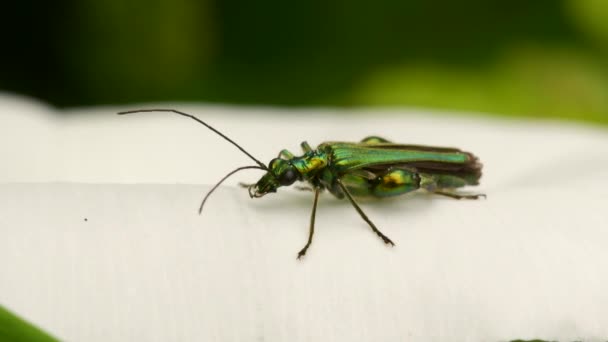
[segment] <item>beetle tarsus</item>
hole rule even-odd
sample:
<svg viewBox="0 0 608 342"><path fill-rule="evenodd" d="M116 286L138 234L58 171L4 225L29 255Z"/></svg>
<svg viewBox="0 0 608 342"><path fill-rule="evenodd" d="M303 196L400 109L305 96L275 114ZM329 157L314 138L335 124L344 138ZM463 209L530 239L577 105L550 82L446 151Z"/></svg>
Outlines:
<svg viewBox="0 0 608 342"><path fill-rule="evenodd" d="M389 238L382 234L379 234L379 236L383 239L384 243L391 246L392 247L396 245L389 239Z"/></svg>
<svg viewBox="0 0 608 342"><path fill-rule="evenodd" d="M299 260L304 256L305 256L308 246L305 247L298 253L297 260Z"/></svg>

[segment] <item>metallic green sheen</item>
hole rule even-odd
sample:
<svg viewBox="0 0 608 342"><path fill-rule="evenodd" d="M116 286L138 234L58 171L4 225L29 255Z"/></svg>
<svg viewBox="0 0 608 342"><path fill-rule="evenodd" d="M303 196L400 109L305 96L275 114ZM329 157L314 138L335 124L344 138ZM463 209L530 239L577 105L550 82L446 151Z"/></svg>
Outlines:
<svg viewBox="0 0 608 342"><path fill-rule="evenodd" d="M430 161L446 163L465 163L469 161L468 154L461 152L443 152L418 150L403 148L393 148L394 144L371 144L367 145L363 144L343 143L324 143L319 146L319 150L322 150L331 155L332 165L336 172L346 172L350 170L374 165L403 164L418 161Z"/></svg>
<svg viewBox="0 0 608 342"><path fill-rule="evenodd" d="M254 186L254 197L260 197L267 193L275 192L279 187L292 184L284 182L287 170L297 170L297 180L307 182L314 188L327 190L338 198L343 198L344 194L338 183L342 182L354 197L374 197L381 198L399 195L422 188L432 192L440 192L445 189L459 188L468 185L476 185L481 175L481 166L473 154L458 149L412 145L393 144L380 137L369 137L359 143L337 142L326 142L313 149L305 142L301 143L305 154L297 156L286 150L281 151L280 156L269 163L269 171Z"/></svg>
<svg viewBox="0 0 608 342"><path fill-rule="evenodd" d="M226 175L205 195L199 209L199 214L207 199L227 178L240 171L250 169L264 170L265 174L254 184L245 185L251 198L257 198L276 192L278 188L292 185L297 181L309 183L307 187L296 187L300 189L313 191L314 197L307 243L298 254L298 259L305 255L312 242L314 232L316 212L319 196L325 189L338 198L346 198L375 234L387 245L394 245L393 241L381 232L364 212L354 198L359 197L385 198L423 189L434 194L459 199L476 199L486 195L478 194L460 194L451 190L468 185L477 185L481 175L482 165L473 154L454 148L435 147L415 145L395 144L381 137L373 136L365 138L360 143L336 142L324 142L314 149L305 141L300 144L304 154L297 156L287 150L281 150L277 158L272 159L267 166L257 159L227 136L193 115L171 109L145 109L118 113L125 114L157 111L173 113L193 119L217 134L237 148L257 164L237 168Z"/></svg>

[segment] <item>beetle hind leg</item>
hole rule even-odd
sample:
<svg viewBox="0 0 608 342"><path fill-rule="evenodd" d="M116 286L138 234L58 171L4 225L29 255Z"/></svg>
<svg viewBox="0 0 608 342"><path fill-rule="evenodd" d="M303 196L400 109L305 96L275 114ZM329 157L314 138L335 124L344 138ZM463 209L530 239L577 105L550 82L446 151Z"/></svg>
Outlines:
<svg viewBox="0 0 608 342"><path fill-rule="evenodd" d="M486 194L460 194L449 191L441 190L436 190L431 193L435 194L452 198L460 200L461 199L471 199L475 200L481 198L481 197L486 198Z"/></svg>
<svg viewBox="0 0 608 342"><path fill-rule="evenodd" d="M391 143L392 142L384 138L376 136L369 136L365 138L361 140L361 143L370 144Z"/></svg>
<svg viewBox="0 0 608 342"><path fill-rule="evenodd" d="M401 195L416 190L420 188L420 175L412 170L400 168L390 168L384 174L380 174L377 178L371 182L371 192L373 196L380 198Z"/></svg>
<svg viewBox="0 0 608 342"><path fill-rule="evenodd" d="M483 194L460 194L453 190L455 188L462 187L468 184L466 180L460 177L451 175L439 175L421 174L421 187L431 193L460 200L461 199L478 199L487 195Z"/></svg>

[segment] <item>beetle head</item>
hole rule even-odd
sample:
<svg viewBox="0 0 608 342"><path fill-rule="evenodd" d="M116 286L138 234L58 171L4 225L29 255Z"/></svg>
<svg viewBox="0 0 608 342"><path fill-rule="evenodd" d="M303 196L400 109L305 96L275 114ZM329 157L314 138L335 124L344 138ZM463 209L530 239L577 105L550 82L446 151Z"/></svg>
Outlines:
<svg viewBox="0 0 608 342"><path fill-rule="evenodd" d="M300 174L294 166L287 160L276 158L271 160L268 166L268 172L255 184L249 187L249 193L252 198L258 198L263 196L268 193L276 192L277 189L282 186L288 186L292 184L297 180L301 178Z"/></svg>

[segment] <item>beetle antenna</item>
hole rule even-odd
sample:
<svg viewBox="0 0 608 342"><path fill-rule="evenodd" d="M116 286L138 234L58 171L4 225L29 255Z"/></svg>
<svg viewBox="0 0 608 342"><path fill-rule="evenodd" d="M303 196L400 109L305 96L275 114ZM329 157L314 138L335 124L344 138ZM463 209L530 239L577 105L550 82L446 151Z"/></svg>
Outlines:
<svg viewBox="0 0 608 342"><path fill-rule="evenodd" d="M225 176L212 188L207 193L203 199L199 208L199 215L202 213L203 207L210 195L228 178L234 174L242 170L249 169L260 169L265 171L267 170L266 168L262 168L258 166L243 166L245 167L240 167L232 171Z"/></svg>
<svg viewBox="0 0 608 342"><path fill-rule="evenodd" d="M116 114L123 115L136 113L155 112L169 112L188 117L196 121L205 126L229 142L235 146L241 151L253 160L259 165L262 170L268 170L267 166L254 157L243 148L231 139L208 124L193 115L189 114L173 109L138 109L140 110L123 111Z"/></svg>

